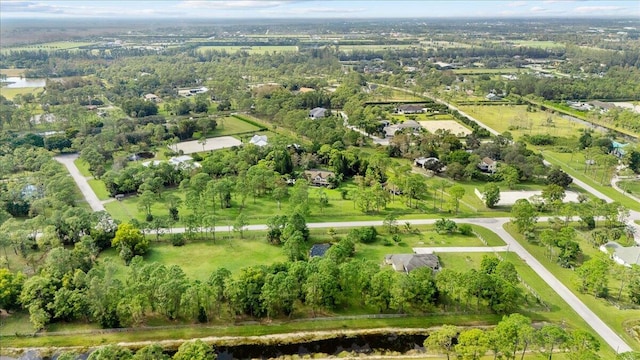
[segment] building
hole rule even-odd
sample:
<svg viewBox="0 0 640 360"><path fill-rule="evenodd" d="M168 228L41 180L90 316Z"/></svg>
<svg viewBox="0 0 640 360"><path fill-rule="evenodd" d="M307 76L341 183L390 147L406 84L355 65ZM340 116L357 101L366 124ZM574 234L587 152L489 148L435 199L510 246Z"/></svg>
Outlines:
<svg viewBox="0 0 640 360"><path fill-rule="evenodd" d="M391 137L395 136L396 132L401 131L405 129L410 129L414 132L420 131L421 125L417 122L413 120L407 120L402 123L387 126L383 129L385 133L386 137Z"/></svg>
<svg viewBox="0 0 640 360"><path fill-rule="evenodd" d="M330 171L316 170L304 170L304 175L312 185L317 186L331 186L330 178L335 178L335 173Z"/></svg>
<svg viewBox="0 0 640 360"><path fill-rule="evenodd" d="M610 254L611 258L618 263L627 267L631 267L633 265L640 265L640 247L636 246L628 247L624 247L616 242L608 242L607 244L600 246L600 250L606 253Z"/></svg>
<svg viewBox="0 0 640 360"><path fill-rule="evenodd" d="M200 163L194 162L192 157L187 155L180 155L182 156L173 157L168 160L168 163L172 165L177 168L186 169L191 169L201 167Z"/></svg>
<svg viewBox="0 0 640 360"><path fill-rule="evenodd" d="M596 100L589 102L589 104L596 108L601 110L603 113L615 108L616 106L612 103Z"/></svg>
<svg viewBox="0 0 640 360"><path fill-rule="evenodd" d="M207 87L203 86L196 88L190 88L178 89L178 95L181 96L186 97L190 97L198 94L202 94L208 92L209 90Z"/></svg>
<svg viewBox="0 0 640 360"><path fill-rule="evenodd" d="M324 118L326 115L327 109L321 107L317 107L311 110L310 109L309 117L313 119L317 119Z"/></svg>
<svg viewBox="0 0 640 360"><path fill-rule="evenodd" d="M485 98L490 101L499 101L503 99L502 97L493 93L490 93L486 95Z"/></svg>
<svg viewBox="0 0 640 360"><path fill-rule="evenodd" d="M396 109L396 113L403 114L414 114L423 113L424 111L424 106L422 105L410 104L402 104L404 105L399 105Z"/></svg>
<svg viewBox="0 0 640 360"><path fill-rule="evenodd" d="M249 143L261 147L268 145L268 139L266 135L259 135L255 134L249 141Z"/></svg>
<svg viewBox="0 0 640 360"><path fill-rule="evenodd" d="M437 166L434 164L440 163L439 159L435 157L420 157L414 160L414 165L418 167L421 167L426 169L430 169Z"/></svg>
<svg viewBox="0 0 640 360"><path fill-rule="evenodd" d="M484 157L478 165L479 169L485 172L495 173L497 169L497 162L487 157Z"/></svg>
<svg viewBox="0 0 640 360"><path fill-rule="evenodd" d="M150 93L144 95L144 100L149 101L156 103L158 103L162 101L161 98L154 94Z"/></svg>
<svg viewBox="0 0 640 360"><path fill-rule="evenodd" d="M408 273L418 268L429 267L433 271L439 271L440 267L439 258L434 254L394 254L385 256L385 263L392 266L395 271Z"/></svg>

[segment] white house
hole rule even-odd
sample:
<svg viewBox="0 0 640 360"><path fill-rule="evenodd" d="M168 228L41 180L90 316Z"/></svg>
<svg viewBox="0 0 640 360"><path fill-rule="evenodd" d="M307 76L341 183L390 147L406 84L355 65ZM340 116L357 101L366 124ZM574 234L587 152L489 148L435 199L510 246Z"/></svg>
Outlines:
<svg viewBox="0 0 640 360"><path fill-rule="evenodd" d="M266 135L259 135L255 134L249 141L249 143L261 147L268 145L268 139Z"/></svg>

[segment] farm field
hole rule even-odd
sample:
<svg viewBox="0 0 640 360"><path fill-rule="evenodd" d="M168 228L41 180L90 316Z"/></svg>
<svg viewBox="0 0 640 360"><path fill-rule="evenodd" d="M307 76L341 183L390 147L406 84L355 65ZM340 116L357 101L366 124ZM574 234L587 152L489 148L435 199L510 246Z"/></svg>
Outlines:
<svg viewBox="0 0 640 360"><path fill-rule="evenodd" d="M338 45L339 51L349 52L358 51L367 51L390 50L409 49L416 48L421 48L421 45L415 44L408 44L386 45L376 45L364 44L362 45Z"/></svg>
<svg viewBox="0 0 640 360"><path fill-rule="evenodd" d="M245 51L250 54L261 54L277 52L297 52L299 47L295 46L241 46L228 46L201 46L197 48L197 51L203 53L207 51L225 51L229 53L233 53L243 51Z"/></svg>
<svg viewBox="0 0 640 360"><path fill-rule="evenodd" d="M475 105L471 106L459 106L461 110L476 118L483 123L499 132L504 132L509 131L515 140L526 134L531 135L546 134L559 137L570 137L579 134L579 131L586 128L586 125L579 124L563 118L557 115L541 111L531 112L526 111L527 105L502 105L492 106Z"/></svg>
<svg viewBox="0 0 640 360"><path fill-rule="evenodd" d="M0 95L10 100L11 100L16 97L15 96L19 94L22 95L32 94L36 96L40 93L43 92L44 89L40 87L34 88L11 88L1 87L0 90Z"/></svg>
<svg viewBox="0 0 640 360"><path fill-rule="evenodd" d="M69 50L76 49L80 47L87 46L95 44L95 42L86 42L64 41L58 41L56 42L52 42L29 45L12 47L3 47L0 51L4 54L8 53L12 51L48 51L65 50Z"/></svg>
<svg viewBox="0 0 640 360"><path fill-rule="evenodd" d="M26 69L14 68L4 68L0 69L0 74L9 77L19 77L23 75Z"/></svg>
<svg viewBox="0 0 640 360"><path fill-rule="evenodd" d="M527 72L527 69L517 68L463 68L459 69L452 69L453 73L462 75L467 74L471 75L488 74L510 74L523 72Z"/></svg>

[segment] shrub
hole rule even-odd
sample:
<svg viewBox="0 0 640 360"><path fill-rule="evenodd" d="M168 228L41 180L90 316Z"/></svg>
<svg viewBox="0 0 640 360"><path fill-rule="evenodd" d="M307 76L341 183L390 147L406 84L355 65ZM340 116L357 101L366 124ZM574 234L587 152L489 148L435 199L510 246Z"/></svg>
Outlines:
<svg viewBox="0 0 640 360"><path fill-rule="evenodd" d="M463 235L468 236L473 234L473 228L468 224L461 224L458 228L459 232Z"/></svg>
<svg viewBox="0 0 640 360"><path fill-rule="evenodd" d="M171 241L173 246L182 246L185 244L185 240L183 234L173 234Z"/></svg>
<svg viewBox="0 0 640 360"><path fill-rule="evenodd" d="M368 227L353 229L349 232L348 237L355 242L359 242L367 244L375 242L377 238L377 233L376 229L372 226Z"/></svg>

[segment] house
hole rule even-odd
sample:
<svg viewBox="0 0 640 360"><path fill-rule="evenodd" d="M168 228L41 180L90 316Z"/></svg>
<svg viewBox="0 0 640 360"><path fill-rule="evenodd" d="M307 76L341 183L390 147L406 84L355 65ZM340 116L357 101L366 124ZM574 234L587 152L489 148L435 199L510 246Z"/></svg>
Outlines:
<svg viewBox="0 0 640 360"><path fill-rule="evenodd" d="M596 108L600 109L603 113L615 108L615 105L612 103L595 100L593 102L592 100L589 104Z"/></svg>
<svg viewBox="0 0 640 360"><path fill-rule="evenodd" d="M433 164L438 163L440 162L438 158L434 157L420 157L414 160L414 165L418 167L427 168L431 168Z"/></svg>
<svg viewBox="0 0 640 360"><path fill-rule="evenodd" d="M249 141L249 143L261 147L268 145L268 139L266 135L259 135L255 134Z"/></svg>
<svg viewBox="0 0 640 360"><path fill-rule="evenodd" d="M323 257L328 250L331 246L331 244L329 243L324 243L320 244L314 244L311 248L309 253L310 257Z"/></svg>
<svg viewBox="0 0 640 360"><path fill-rule="evenodd" d="M493 93L490 93L486 95L485 98L490 101L498 101L502 100L502 97L497 95Z"/></svg>
<svg viewBox="0 0 640 360"><path fill-rule="evenodd" d="M316 170L304 170L304 175L309 181L311 185L318 186L327 186L331 185L330 180L331 178L335 178L335 173L330 171Z"/></svg>
<svg viewBox="0 0 640 360"><path fill-rule="evenodd" d="M208 92L209 90L207 87L203 86L196 88L188 88L178 89L178 95L181 96L186 97L190 97L198 94L202 94Z"/></svg>
<svg viewBox="0 0 640 360"><path fill-rule="evenodd" d="M177 168L185 169L189 169L198 168L202 166L198 163L194 162L192 157L187 155L180 155L182 156L173 157L167 161L167 162Z"/></svg>
<svg viewBox="0 0 640 360"><path fill-rule="evenodd" d="M323 118L327 115L326 114L327 109L321 107L317 107L311 110L310 109L309 117L313 119L318 119Z"/></svg>
<svg viewBox="0 0 640 360"><path fill-rule="evenodd" d="M629 145L628 143L626 144L620 143L616 141L612 141L612 149L611 154L615 155L616 157L621 158L625 156L626 152L623 148Z"/></svg>
<svg viewBox="0 0 640 360"><path fill-rule="evenodd" d="M404 105L400 105L396 108L396 112L402 114L414 114L423 113L424 111L424 106L422 105L408 104L402 104Z"/></svg>
<svg viewBox="0 0 640 360"><path fill-rule="evenodd" d="M440 267L439 258L434 254L393 254L385 256L385 263L392 266L395 271L408 273L418 268L427 267L431 268L434 271L439 271Z"/></svg>
<svg viewBox="0 0 640 360"><path fill-rule="evenodd" d="M491 159L492 158L484 157L478 165L479 169L485 172L495 173L497 169L497 162Z"/></svg>
<svg viewBox="0 0 640 360"><path fill-rule="evenodd" d="M421 129L421 125L417 122L413 120L407 120L402 123L387 126L383 129L385 133L386 137L394 137L396 132L401 131L405 129L412 129L414 133L415 132L419 131Z"/></svg>
<svg viewBox="0 0 640 360"><path fill-rule="evenodd" d="M150 93L144 95L144 100L149 101L156 103L158 103L162 101L161 98L154 94Z"/></svg>
<svg viewBox="0 0 640 360"><path fill-rule="evenodd" d="M618 263L627 267L631 267L633 265L640 265L640 247L636 246L628 247L624 247L616 242L608 242L607 244L600 246L600 250L611 255L611 258Z"/></svg>

